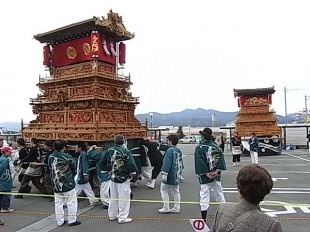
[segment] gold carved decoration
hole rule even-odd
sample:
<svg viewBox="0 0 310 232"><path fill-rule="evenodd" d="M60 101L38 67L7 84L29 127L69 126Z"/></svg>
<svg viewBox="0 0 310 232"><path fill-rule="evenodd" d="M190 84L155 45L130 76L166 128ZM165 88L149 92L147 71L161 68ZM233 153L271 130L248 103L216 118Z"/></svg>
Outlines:
<svg viewBox="0 0 310 232"><path fill-rule="evenodd" d="M93 113L91 112L71 112L67 115L70 117L68 117L69 119L69 123L92 123L93 121Z"/></svg>
<svg viewBox="0 0 310 232"><path fill-rule="evenodd" d="M108 112L99 112L99 123L126 123L127 121L126 113L122 113Z"/></svg>
<svg viewBox="0 0 310 232"><path fill-rule="evenodd" d="M123 23L122 16L118 16L120 15L118 13L114 13L111 9L107 15L107 19L104 17L102 17L102 19L95 17L93 18L96 20L95 23L97 25L107 27L110 31L114 33L118 36L123 37L130 39L134 38L134 33L129 33L131 32L127 31Z"/></svg>
<svg viewBox="0 0 310 232"><path fill-rule="evenodd" d="M77 54L77 52L75 48L71 46L69 46L68 48L67 46L66 53L67 57L72 60L76 58Z"/></svg>
<svg viewBox="0 0 310 232"><path fill-rule="evenodd" d="M92 43L92 50L91 48L92 52L97 52L99 51L99 47L98 42L99 38L98 34L93 34L91 39Z"/></svg>
<svg viewBox="0 0 310 232"><path fill-rule="evenodd" d="M68 140L81 141L90 141L94 140L94 135L89 133L58 133L58 139Z"/></svg>
<svg viewBox="0 0 310 232"><path fill-rule="evenodd" d="M55 113L53 114L42 114L42 122L45 123L64 123L64 114L62 113Z"/></svg>
<svg viewBox="0 0 310 232"><path fill-rule="evenodd" d="M88 43L84 43L83 46L83 50L85 55L88 56L90 53L91 49L90 48L90 44Z"/></svg>
<svg viewBox="0 0 310 232"><path fill-rule="evenodd" d="M260 98L256 97L252 97L252 98L247 99L244 104L246 106L254 106L267 105L269 104L267 99Z"/></svg>

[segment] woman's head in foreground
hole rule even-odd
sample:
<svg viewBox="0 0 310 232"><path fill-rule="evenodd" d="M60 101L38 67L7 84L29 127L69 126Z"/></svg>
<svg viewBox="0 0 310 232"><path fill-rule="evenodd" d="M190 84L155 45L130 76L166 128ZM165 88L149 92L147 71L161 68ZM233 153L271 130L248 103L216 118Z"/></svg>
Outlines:
<svg viewBox="0 0 310 232"><path fill-rule="evenodd" d="M259 165L254 164L252 165L248 165L242 168L239 172L236 179L238 189L242 197L247 201L253 204L259 204L264 198L267 194L269 194L273 186L273 182L271 176L267 170Z"/></svg>

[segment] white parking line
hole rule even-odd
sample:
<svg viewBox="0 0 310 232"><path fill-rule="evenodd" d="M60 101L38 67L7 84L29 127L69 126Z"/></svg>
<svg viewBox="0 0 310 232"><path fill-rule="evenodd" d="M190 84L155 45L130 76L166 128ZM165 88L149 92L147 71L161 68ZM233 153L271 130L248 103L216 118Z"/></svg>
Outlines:
<svg viewBox="0 0 310 232"><path fill-rule="evenodd" d="M298 159L304 160L305 161L310 162L310 160L309 159L301 158L301 157L290 154L286 154L292 157L294 157Z"/></svg>

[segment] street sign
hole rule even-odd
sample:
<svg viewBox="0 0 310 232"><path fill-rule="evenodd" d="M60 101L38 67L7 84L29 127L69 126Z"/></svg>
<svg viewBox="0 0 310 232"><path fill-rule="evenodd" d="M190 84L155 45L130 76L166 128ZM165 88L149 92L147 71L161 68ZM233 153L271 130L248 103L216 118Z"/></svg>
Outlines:
<svg viewBox="0 0 310 232"><path fill-rule="evenodd" d="M190 219L189 221L193 229L197 232L210 232L210 230L206 223L205 223L203 219Z"/></svg>

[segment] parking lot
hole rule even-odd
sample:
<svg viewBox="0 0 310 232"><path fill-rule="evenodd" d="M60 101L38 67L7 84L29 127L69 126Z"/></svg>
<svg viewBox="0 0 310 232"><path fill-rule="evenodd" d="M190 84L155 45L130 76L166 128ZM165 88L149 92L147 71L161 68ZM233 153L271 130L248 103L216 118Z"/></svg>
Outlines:
<svg viewBox="0 0 310 232"><path fill-rule="evenodd" d="M5 224L0 230L8 232L18 231L22 232L39 231L69 231L103 231L107 232L111 231L122 231L135 232L140 231L161 232L172 231L187 232L194 231L189 222L190 219L200 218L199 199L199 185L196 177L194 173L194 159L193 155L195 144L182 144L178 145L182 150L184 155L184 181L180 187L182 204L180 214L171 214L163 215L158 213L158 209L162 207L162 204L159 189L160 179L157 180L155 189L150 189L145 186L145 180L141 181L136 188L132 188L134 195L130 211L130 217L133 217L133 222L125 225L118 224L117 222L110 222L107 217L107 210L100 208L102 206L90 207L87 200L79 200L79 219L83 223L79 226L75 227L57 227L55 222L54 209L54 204L41 196L37 195L38 191L33 191L34 195L24 197L24 199L18 199L12 198L12 207L15 208L15 212L10 214L1 214L1 219L5 220ZM284 231L293 232L293 231L304 232L309 231L310 210L309 197L310 189L309 185L310 171L310 156L306 150L294 150L290 151L284 151L282 155L259 157L259 163L270 171L274 181L274 187L272 191L261 205L262 211L271 216L276 218L280 221ZM241 166L233 167L232 164L230 151L225 151L225 158L227 165L227 170L223 172L222 180L226 201L235 202L239 200L237 189L235 183L235 179L239 169L245 165L250 164L250 157L241 157ZM214 214L218 204L212 201L208 214L209 215L207 223L211 227ZM17 191L18 187L13 190Z"/></svg>

